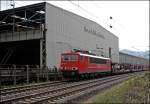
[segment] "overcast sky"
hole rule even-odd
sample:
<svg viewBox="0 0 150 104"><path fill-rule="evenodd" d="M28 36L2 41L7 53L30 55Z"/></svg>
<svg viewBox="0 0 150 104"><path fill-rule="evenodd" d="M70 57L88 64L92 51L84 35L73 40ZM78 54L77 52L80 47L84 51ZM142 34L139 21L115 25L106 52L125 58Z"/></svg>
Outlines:
<svg viewBox="0 0 150 104"><path fill-rule="evenodd" d="M94 21L98 23L119 37L119 48L122 49L128 49L138 51L144 51L149 49L149 1L91 1L93 0L89 1L46 1L52 4L60 7L70 11L87 18ZM36 3L40 1L31 1L33 2L26 1L15 1L15 5L16 7L26 5ZM9 2L3 1L2 4L1 9L6 9L10 8ZM108 26L110 25L114 26L111 28ZM109 18L111 15L112 19ZM7 8L6 6L7 4Z"/></svg>

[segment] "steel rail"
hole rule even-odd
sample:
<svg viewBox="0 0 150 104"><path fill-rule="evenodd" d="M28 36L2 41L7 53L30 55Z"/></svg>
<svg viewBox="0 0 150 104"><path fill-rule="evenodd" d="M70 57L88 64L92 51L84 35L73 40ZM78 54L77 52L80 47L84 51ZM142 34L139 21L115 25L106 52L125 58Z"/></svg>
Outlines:
<svg viewBox="0 0 150 104"><path fill-rule="evenodd" d="M58 86L57 87L57 88L52 87L35 90L31 90L21 93L9 95L3 96L1 96L1 102L5 102L14 101L27 98L33 97L48 93L57 92L62 90L63 89L68 89L66 88L77 86L82 84L86 84L91 82L98 81L95 79L93 80L88 81L78 82L70 83ZM100 79L98 80L104 80L108 78L109 77ZM111 78L114 77L116 76L111 76Z"/></svg>
<svg viewBox="0 0 150 104"><path fill-rule="evenodd" d="M0 95L3 96L5 95L18 93L29 90L34 90L47 87L51 86L60 85L64 83L65 83L67 82L57 81L52 81L54 82L50 82L40 83L34 84L22 86L9 88L1 89L1 91Z"/></svg>
<svg viewBox="0 0 150 104"><path fill-rule="evenodd" d="M105 83L97 86L97 85L92 86L88 87L86 88L88 89L83 90L85 89L82 89L78 91L74 91L74 93L67 94L69 95L67 96L61 96L57 98L54 100L48 100L46 103L46 104L51 103L49 104L55 103L55 104L59 103L57 104L62 103L77 103L75 104L81 103L80 100L81 99L83 98L81 97L85 98L86 94L88 97L88 94L99 92L101 89L101 91L109 88L112 86L117 84L129 78L130 77L134 77L134 75L130 76L128 78L126 77L123 78L123 77L117 80L112 81L108 82ZM143 76L143 73L140 73L136 72L135 75L138 74L140 75L138 76ZM79 99L79 103L78 101Z"/></svg>
<svg viewBox="0 0 150 104"><path fill-rule="evenodd" d="M89 84L90 86L93 83L100 82L102 83L104 81L111 79L111 80L119 77L120 76L120 78L124 76L128 76L130 74L125 75L127 74L122 75L124 74L121 75L113 76L110 76L103 78L91 80L79 82L70 83L59 85L57 86L44 88L44 87L40 89L35 90L31 90L18 94L20 93L16 94L13 94L10 96L7 95L2 97L1 100L1 102L5 103L6 101L6 103L9 102L19 102L17 101L24 103L22 102L27 102L27 99L29 103L32 103L30 102L35 103L35 100L37 101L36 103L38 102L45 101L45 100L56 97L55 93L56 94L62 93L63 90L66 94L66 91L72 88L75 88L80 86L84 86L84 87ZM54 96L52 96L49 98L49 95L52 95Z"/></svg>
<svg viewBox="0 0 150 104"><path fill-rule="evenodd" d="M109 87L107 86L112 85L120 82L129 78L126 77L130 75L123 75L121 76L120 76L113 78L108 79L100 81L97 81L93 83L94 82L86 84L80 86L79 84L79 86L71 87L71 88L66 90L62 90L61 92L53 94L49 94L49 96L45 95L42 97L40 96L36 98L32 98L27 100L27 102L20 102L23 103L28 104L28 103L32 104L43 103L44 101L48 101L51 103L62 103L64 102L49 101L50 100L58 100L62 101L63 100L59 100L63 98L64 100L64 97L72 95L74 96L74 92L76 94L78 91L81 95L81 91L82 93L84 92L85 94L86 90L88 92L91 90L100 88L99 87L99 85L102 89L103 87L104 86ZM47 102L45 103L47 104Z"/></svg>
<svg viewBox="0 0 150 104"><path fill-rule="evenodd" d="M107 82L102 84L102 85L97 84L95 85L89 86L85 88L81 89L77 91L75 91L72 93L68 93L68 95L64 96L66 97L62 96L62 95L54 100L49 100L48 103L52 104L53 103L57 104L58 103L66 103L70 102L75 103L80 103L75 100L75 99L79 98L80 96L80 98L85 95L88 94L89 94L94 91L104 90L105 89L109 87L119 83L129 78L122 78L117 80Z"/></svg>
<svg viewBox="0 0 150 104"><path fill-rule="evenodd" d="M66 96L71 95L78 92L83 91L89 88L96 86L105 84L109 82L114 82L112 81L120 80L124 78L128 78L125 76L119 76L121 77L117 77L104 80L100 81L92 82L85 84L80 84L76 86L72 86L74 87L70 86L70 87L66 89L62 89L62 90L56 93L50 93L40 96L34 97L33 99L33 97L29 99L27 99L24 101L19 101L19 103L28 104L33 104L42 103L42 102L50 100L53 101L57 99L60 99Z"/></svg>

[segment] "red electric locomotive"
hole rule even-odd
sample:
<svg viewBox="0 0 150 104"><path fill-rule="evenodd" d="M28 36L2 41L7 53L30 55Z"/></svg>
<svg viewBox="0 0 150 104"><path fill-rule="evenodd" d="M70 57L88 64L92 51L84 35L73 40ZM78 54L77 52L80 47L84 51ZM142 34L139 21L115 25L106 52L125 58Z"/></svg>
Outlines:
<svg viewBox="0 0 150 104"><path fill-rule="evenodd" d="M69 53L65 53L61 54L61 60L60 69L63 75L63 77L67 78L71 78L79 76L87 76L91 74L100 73L104 73L105 71L105 73L109 72L110 74L111 70L111 62L110 58L101 57L101 56L92 55L88 53L74 52L67 52Z"/></svg>

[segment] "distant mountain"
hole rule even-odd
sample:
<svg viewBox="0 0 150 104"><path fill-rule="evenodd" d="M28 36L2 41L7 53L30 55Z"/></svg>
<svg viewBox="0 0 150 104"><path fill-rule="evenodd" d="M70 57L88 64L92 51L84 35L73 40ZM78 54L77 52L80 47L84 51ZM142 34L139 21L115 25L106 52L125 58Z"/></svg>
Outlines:
<svg viewBox="0 0 150 104"><path fill-rule="evenodd" d="M125 49L119 51L130 55L141 57L148 59L149 59L150 52L148 51L133 51Z"/></svg>

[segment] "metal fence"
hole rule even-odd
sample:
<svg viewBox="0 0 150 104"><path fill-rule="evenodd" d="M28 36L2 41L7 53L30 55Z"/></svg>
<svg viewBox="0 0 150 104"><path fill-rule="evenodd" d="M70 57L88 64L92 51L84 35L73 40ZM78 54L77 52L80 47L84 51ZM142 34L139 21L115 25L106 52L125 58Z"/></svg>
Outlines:
<svg viewBox="0 0 150 104"><path fill-rule="evenodd" d="M62 77L59 75L61 75L57 68L56 67L52 67L40 68L39 65L0 65L0 76L1 82L13 81L13 84L16 85L18 81L23 81L27 83L28 85L31 81L35 80L34 81L38 82L42 79L46 80L55 79L55 81L58 77Z"/></svg>

